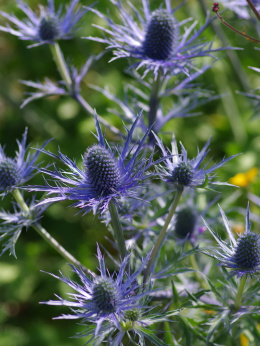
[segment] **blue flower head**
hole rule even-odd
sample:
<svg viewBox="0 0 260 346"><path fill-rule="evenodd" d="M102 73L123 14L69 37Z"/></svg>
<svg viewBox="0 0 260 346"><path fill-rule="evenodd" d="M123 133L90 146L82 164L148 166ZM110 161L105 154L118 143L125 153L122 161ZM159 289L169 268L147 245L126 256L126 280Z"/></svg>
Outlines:
<svg viewBox="0 0 260 346"><path fill-rule="evenodd" d="M30 179L37 172L35 163L40 153L41 152L36 152L33 154L28 153L28 146L26 146L27 130L26 129L21 142L17 141L18 145L18 150L14 159L6 156L4 151L4 147L0 146L0 191L3 195L6 193L11 191L17 187L22 185ZM41 148L43 148L47 143L46 141Z"/></svg>
<svg viewBox="0 0 260 346"><path fill-rule="evenodd" d="M55 197L47 198L41 203L45 203L59 201L68 199L76 201L73 205L83 209L85 213L92 209L95 214L98 211L102 213L107 210L109 202L113 200L116 202L122 197L128 197L133 198L138 197L137 193L134 188L143 187L143 181L150 175L145 173L154 163L151 156L149 161L144 158L143 145L149 132L148 130L143 138L135 145L131 143L133 133L140 116L139 115L129 131L123 147L112 150L105 140L98 121L96 117L97 138L99 143L87 149L83 158L83 170L79 169L74 162L60 152L58 156L47 151L41 150L45 153L61 161L68 167L68 171L64 171L41 169L42 172L52 177L56 186L42 186L30 187L31 190L47 191L47 195L56 195Z"/></svg>
<svg viewBox="0 0 260 346"><path fill-rule="evenodd" d="M78 293L69 293L70 300L63 299L57 296L59 300L43 302L45 304L52 305L69 306L74 314L64 315L57 318L64 319L82 319L84 323L92 323L96 324L95 338L97 336L101 327L103 322L108 321L115 325L120 329L119 321L125 319L125 314L131 314L132 309L139 309L143 306L140 303L141 299L151 292L148 290L142 291L136 279L145 267L148 261L148 256L143 260L139 268L131 274L129 274L127 268L129 260L129 256L125 257L121 265L116 277L110 275L107 270L105 264L104 259L98 246L97 252L97 256L99 263L99 268L100 274L99 276L89 271L89 276L83 271L71 265L72 269L77 275L81 281L81 285L65 277L61 272L61 277L51 274L54 277L62 281L75 290Z"/></svg>
<svg viewBox="0 0 260 346"><path fill-rule="evenodd" d="M54 6L54 0L48 0L48 4L47 9L40 5L40 14L39 16L32 11L27 4L20 0L17 0L18 7L26 14L27 18L22 21L17 18L13 15L10 15L4 12L0 11L0 14L12 22L16 26L16 30L8 26L6 27L0 26L0 30L10 33L18 37L22 40L29 40L37 42L29 47L33 47L48 43L52 44L56 41L62 39L69 39L73 36L76 26L87 10L85 9L75 9L79 1L80 0L72 0L70 5L67 7L64 15L62 15L62 5L56 13Z"/></svg>
<svg viewBox="0 0 260 346"><path fill-rule="evenodd" d="M181 142L181 152L179 155L175 138L173 138L172 145L172 153L166 148L164 146L161 140L154 134L158 145L161 149L162 153L165 158L164 162L164 166L159 166L159 170L162 178L168 183L176 190L182 190L186 188L207 187L207 185L211 183L220 185L229 185L231 184L216 182L212 182L212 181L216 174L212 174L216 169L224 165L228 161L237 155L235 155L223 160L209 168L207 168L208 163L201 167L204 160L209 150L208 149L210 142L210 138L202 150L198 153L196 157L192 159L188 159L187 152ZM172 157L169 157L169 154L172 154Z"/></svg>
<svg viewBox="0 0 260 346"><path fill-rule="evenodd" d="M219 261L218 265L226 267L232 269L229 276L235 276L239 277L246 276L252 276L259 273L260 267L260 235L251 231L250 215L249 204L246 212L246 221L245 230L243 234L239 236L237 240L235 238L231 230L226 216L223 210L219 206L223 221L229 237L230 243L228 244L222 240L220 238L208 225L204 220L206 226L210 232L219 244L220 248L219 250L214 249L214 255L208 251L207 254L215 258Z"/></svg>
<svg viewBox="0 0 260 346"><path fill-rule="evenodd" d="M165 0L165 8L160 8L154 11L151 11L148 0L143 0L143 11L142 15L130 2L129 5L135 16L132 16L123 5L121 0L110 0L118 9L121 22L117 24L113 19L104 15L95 9L91 10L107 22L109 29L98 26L108 36L103 38L91 37L87 37L89 39L101 42L107 44L109 48L113 49L115 57L112 60L119 58L133 58L140 61L133 66L139 68L145 66L145 74L152 70L156 76L160 69L164 74L168 73L176 75L182 72L189 75L190 70L194 69L193 59L200 57L211 56L214 51L211 46L213 43L203 42L199 40L200 35L208 24L208 20L197 32L194 29L197 23L195 22L181 32L181 27L191 20L189 19L180 22L176 19L175 14L176 9L172 9L169 0Z"/></svg>

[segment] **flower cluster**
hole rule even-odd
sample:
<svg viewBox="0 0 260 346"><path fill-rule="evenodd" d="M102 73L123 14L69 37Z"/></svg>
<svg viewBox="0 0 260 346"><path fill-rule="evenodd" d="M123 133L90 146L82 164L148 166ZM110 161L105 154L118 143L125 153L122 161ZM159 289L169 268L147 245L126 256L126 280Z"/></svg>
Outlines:
<svg viewBox="0 0 260 346"><path fill-rule="evenodd" d="M4 145L0 147L0 196L4 197L0 212L0 240L3 246L0 255L6 256L7 251L16 258L16 243L25 230L34 231L69 263L70 273L66 273L58 261L44 261L45 273L58 280L61 286L56 288L56 298L49 300L51 295L46 294L43 304L68 309L55 319L77 320L84 329L74 337L85 338L83 343L94 345L194 345L245 345L242 338L252 345L260 344L257 321L260 314L259 297L260 235L250 221L260 222L256 211L260 204L258 173L258 128L247 121L246 99L236 106L235 98L244 95L253 100L254 113L259 109L258 84L249 87L236 53L228 52L231 63L244 89L229 96L229 68L220 62L213 67L216 52L239 48L221 47L221 40L226 45L225 31L213 23L214 18L253 44L260 41L226 22L220 14L223 8L215 1L211 12L205 10L204 2L184 4L173 8L170 0L164 0L160 5L148 0L138 2L114 0L87 5L77 0L68 0L66 5L50 0L36 11L21 0L17 0L18 16L0 11L1 18L11 22L0 26L0 31L9 33L24 41L31 41L30 47L42 45L41 51L49 47L58 76L55 80L49 75L41 80L21 80L30 90L20 108L36 100L51 96L50 102L54 108L66 96L71 100L42 118L37 113L23 110L19 121L26 121L42 136L47 131L60 142L61 149L45 148L47 141L40 147L28 149L26 128L15 155L9 157ZM247 24L259 29L256 19L260 21L259 0L222 1L243 19L255 18ZM67 250L53 237L56 230L68 222L83 228L88 244L83 244L82 232L68 233L66 226L59 238L74 249ZM76 42L67 42L83 24L82 18L88 11L93 23L84 23L85 36L81 46ZM245 228L239 220L246 196L255 204L250 215L249 203L246 210ZM97 241L102 247L97 246L98 273L89 269L94 263L90 255ZM231 176L226 184L215 172L231 161L234 165L226 168L221 176ZM211 137L216 149L214 156L220 158L215 164L209 156ZM206 142L193 157L188 153L194 144ZM212 188L217 185L229 185L228 193L218 193ZM117 65L106 64L104 44ZM0 344L15 343L13 336L6 338L0 334ZM9 301L0 321L10 320ZM75 158L81 152L80 165L65 152L67 146ZM91 126L96 129L93 142L88 136ZM250 154L234 159L242 150L250 150ZM48 161L44 166L37 160L41 154ZM115 67L116 76L107 73L108 66ZM237 214L230 223L225 213ZM170 150L165 143L167 136L172 138ZM43 214L48 208L48 222L42 221ZM185 119L205 113L209 117ZM218 39L213 42L211 30L216 32ZM128 67L124 75L119 70L122 65ZM64 205L70 205L72 212L65 212ZM42 294L39 288L48 286L37 284L38 296ZM259 72L259 67L251 67L251 73ZM120 78L126 75L128 79L125 85ZM103 78L112 86L101 85ZM34 340L34 335L31 343L37 344L45 341ZM82 257L78 261L70 251ZM80 56L73 55L80 46ZM90 118L81 118L85 111ZM102 253L108 254L106 264ZM25 18L19 19L20 9ZM121 128L116 127L119 116ZM44 73L45 59L40 72ZM73 292L63 293L68 287ZM74 220L75 210L80 211ZM50 223L55 217L55 227ZM66 40L60 47L59 40ZM217 200L225 210L217 206ZM225 121L223 111L228 113ZM218 230L223 223L225 229ZM108 116L102 111L108 109ZM50 234L44 227L50 227ZM203 11L197 11L199 5Z"/></svg>

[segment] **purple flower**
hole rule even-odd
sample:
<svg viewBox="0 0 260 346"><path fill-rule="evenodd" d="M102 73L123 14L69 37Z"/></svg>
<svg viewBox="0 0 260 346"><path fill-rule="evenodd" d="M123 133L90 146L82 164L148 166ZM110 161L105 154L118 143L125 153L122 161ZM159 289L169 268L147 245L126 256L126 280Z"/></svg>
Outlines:
<svg viewBox="0 0 260 346"><path fill-rule="evenodd" d="M218 265L232 269L229 276L235 276L239 277L246 276L252 276L259 273L260 267L260 235L251 231L250 215L249 206L248 204L247 208L245 220L246 220L245 230L243 234L239 236L237 240L235 238L231 230L226 216L223 210L219 206L225 227L229 237L230 243L228 244L221 239L209 226L204 219L205 225L218 243L221 248L218 250L213 248L214 254L212 254L212 249L207 251L207 255L215 258L219 261Z"/></svg>
<svg viewBox="0 0 260 346"><path fill-rule="evenodd" d="M26 14L27 18L23 20L20 20L13 15L9 15L1 10L0 14L16 25L16 29L14 29L9 26L4 27L0 25L0 30L10 33L18 37L22 40L29 40L37 42L29 47L33 47L45 44L52 44L56 41L62 39L69 39L73 36L76 26L80 20L87 11L87 9L75 9L79 1L80 0L72 0L70 5L67 7L64 15L62 15L62 7L61 5L56 13L55 11L54 4L54 0L48 0L48 4L47 9L40 5L40 14L39 16L32 11L27 4L20 0L16 0L19 8Z"/></svg>
<svg viewBox="0 0 260 346"><path fill-rule="evenodd" d="M109 29L95 25L107 35L103 38L91 37L87 37L89 39L101 42L107 44L109 48L113 50L115 56L112 60L119 58L133 58L139 61L132 66L138 68L145 67L144 76L150 71L154 71L155 77L160 69L164 74L168 73L176 75L182 72L189 76L191 70L195 68L193 60L199 57L212 56L212 53L225 48L216 49L212 49L212 42L199 41L199 37L209 23L208 18L206 22L199 30L195 31L196 21L183 29L181 28L188 23L192 19L186 19L180 22L176 19L175 14L176 9L172 9L169 0L165 0L165 8L160 8L152 12L150 8L148 0L143 0L143 12L137 10L132 3L129 3L130 11L132 11L133 15L125 8L120 0L109 0L118 8L120 21L116 24L111 17L107 17L97 10L93 9L91 10L107 22Z"/></svg>
<svg viewBox="0 0 260 346"><path fill-rule="evenodd" d="M44 186L30 186L30 190L41 191L46 191L48 195L55 195L55 197L46 198L42 203L61 201L66 199L76 201L73 205L82 209L86 212L93 210L94 214L98 211L101 213L107 210L109 202L113 200L117 203L117 200L123 197L137 198L138 195L135 189L144 186L144 181L152 174L146 174L147 170L157 162L152 162L152 154L148 161L144 156L143 145L148 135L149 129L142 139L136 144L132 144L132 136L140 116L138 116L131 128L127 131L128 135L122 148L116 148L112 150L105 140L98 121L96 117L96 124L98 144L96 144L87 149L83 158L83 162L84 170L79 169L74 162L60 152L56 155L44 150L41 151L62 162L68 167L68 171L64 171L41 169L42 172L52 177L55 184L55 186L48 185Z"/></svg>
<svg viewBox="0 0 260 346"><path fill-rule="evenodd" d="M66 277L61 273L61 277L51 274L54 277L62 281L75 290L78 293L69 293L70 300L65 300L58 296L56 297L60 300L51 300L43 303L48 305L69 306L73 314L63 315L57 318L61 319L82 319L85 324L89 323L96 324L95 337L102 331L102 323L107 321L111 322L121 330L119 321L125 319L125 314L129 314L134 309L138 309L142 307L139 300L151 292L148 290L142 291L137 281L137 278L147 264L149 255L142 261L138 269L130 275L127 269L129 260L129 256L125 257L116 276L111 276L107 270L105 264L104 259L98 246L97 251L97 256L99 263L99 268L100 274L99 276L89 271L88 277L84 271L79 269L72 265L72 270L76 273L82 284L77 283Z"/></svg>
<svg viewBox="0 0 260 346"><path fill-rule="evenodd" d="M185 188L197 188L195 187L206 188L208 184L227 185L231 185L227 183L213 182L212 180L216 175L212 173L218 168L222 166L231 159L237 155L234 155L226 159L225 159L209 168L207 168L208 162L202 167L201 167L204 160L209 150L210 138L201 151L199 152L196 157L192 159L188 159L187 152L181 142L181 152L179 155L175 138L173 138L172 145L172 152L167 148L165 148L161 140L154 134L158 145L160 148L165 159L164 161L164 165L159 166L159 172L164 181L171 185L175 190L181 190ZM171 157L168 156L172 153Z"/></svg>
<svg viewBox="0 0 260 346"><path fill-rule="evenodd" d="M0 192L3 192L2 196L6 193L11 191L17 187L22 185L30 179L31 179L34 174L37 173L36 169L38 165L34 165L40 153L40 151L30 154L28 152L29 147L26 144L27 132L27 128L26 128L21 142L17 141L18 145L18 150L14 159L6 156L4 151L5 147L0 146ZM42 150L47 143L45 142L41 148Z"/></svg>

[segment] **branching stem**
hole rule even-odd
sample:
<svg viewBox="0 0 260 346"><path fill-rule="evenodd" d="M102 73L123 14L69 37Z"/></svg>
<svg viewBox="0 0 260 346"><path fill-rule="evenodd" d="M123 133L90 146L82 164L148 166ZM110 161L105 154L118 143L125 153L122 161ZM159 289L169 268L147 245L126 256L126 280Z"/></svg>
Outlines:
<svg viewBox="0 0 260 346"><path fill-rule="evenodd" d="M39 222L35 222L31 227L53 248L64 258L70 263L74 264L76 266L81 268L86 271L88 271L89 270L85 267L66 250L41 226ZM28 206L24 200L23 197L18 189L15 189L12 194L14 198L24 212L28 213L28 218L29 216L30 218L31 212Z"/></svg>

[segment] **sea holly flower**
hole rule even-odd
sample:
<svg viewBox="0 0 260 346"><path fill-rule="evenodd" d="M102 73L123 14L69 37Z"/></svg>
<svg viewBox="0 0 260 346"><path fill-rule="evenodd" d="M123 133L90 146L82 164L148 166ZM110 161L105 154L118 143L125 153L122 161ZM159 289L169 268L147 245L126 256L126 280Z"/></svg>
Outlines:
<svg viewBox="0 0 260 346"><path fill-rule="evenodd" d="M63 315L56 318L63 319L82 319L85 325L88 323L96 324L95 334L93 338L98 336L101 329L102 333L102 326L103 322L109 321L120 329L120 320L125 319L125 315L134 309L142 308L141 299L149 294L149 290L142 291L142 290L137 280L147 263L149 255L141 261L139 268L130 274L127 268L129 263L129 256L125 257L119 268L117 275L111 276L106 268L104 259L98 246L97 251L97 256L99 263L99 268L100 274L99 276L89 271L88 275L82 270L71 265L73 271L79 277L81 284L78 283L66 277L60 272L61 276L50 274L55 278L62 281L76 291L76 293L68 293L70 301L57 296L58 300L51 300L43 303L48 305L65 306L70 307L72 314Z"/></svg>
<svg viewBox="0 0 260 346"><path fill-rule="evenodd" d="M35 165L37 159L40 153L40 151L30 154L28 151L29 147L26 144L27 134L28 130L26 128L21 142L17 141L18 145L18 150L15 158L11 158L6 156L4 151L5 147L0 146L0 192L4 195L17 187L22 185L30 179L37 173L36 169L39 165ZM47 143L46 141L41 148L42 150Z"/></svg>
<svg viewBox="0 0 260 346"><path fill-rule="evenodd" d="M109 0L119 9L119 18L122 20L118 23L114 22L111 17L107 17L96 9L91 10L107 22L109 29L100 26L94 25L108 35L103 38L87 37L89 39L101 42L107 44L109 48L113 50L115 56L112 60L120 58L133 58L139 61L132 66L139 68L144 67L145 70L144 75L151 71L157 76L159 69L165 74L167 73L176 75L182 72L189 76L191 70L195 68L193 60L200 57L211 56L216 51L225 48L216 49L212 49L212 42L201 41L200 36L209 23L208 18L204 25L195 32L196 21L181 30L183 26L188 23L192 19L187 19L180 22L176 19L175 14L176 9L172 9L169 0L165 0L165 8L161 7L155 11L151 11L148 0L143 0L143 15L132 3L128 3L131 11L132 9L133 15L125 8L120 0Z"/></svg>
<svg viewBox="0 0 260 346"><path fill-rule="evenodd" d="M62 15L63 9L61 5L57 11L55 11L54 0L48 0L48 5L46 8L40 5L40 14L39 16L31 10L29 6L21 0L17 0L17 5L25 14L28 17L22 21L13 15L8 14L0 10L0 14L6 18L16 26L15 30L9 26L0 26L0 30L10 33L18 37L22 40L30 40L36 43L29 46L30 48L44 44L52 44L58 40L70 39L74 33L77 25L80 20L87 11L87 9L81 9L83 8L76 9L79 0L72 0L70 4L66 9L64 15Z"/></svg>
<svg viewBox="0 0 260 346"><path fill-rule="evenodd" d="M117 204L117 200L123 197L132 198L136 198L139 196L135 189L142 188L144 184L144 180L151 176L152 173L146 174L148 169L152 167L157 162L152 162L152 154L147 162L144 156L143 145L149 133L149 129L142 139L136 145L131 143L134 130L139 120L140 114L130 129L131 130L127 130L127 137L122 148L116 148L112 150L105 140L98 121L96 117L96 124L98 144L92 146L86 150L83 159L83 171L71 160L66 156L60 152L56 155L44 150L41 151L65 164L69 170L64 171L41 169L42 172L52 177L56 186L30 186L30 190L43 191L47 192L47 195L55 195L55 197L46 198L42 203L46 203L65 200L67 199L75 201L73 206L81 208L86 213L92 210L95 214L98 210L101 214L108 209L108 205L112 200Z"/></svg>
<svg viewBox="0 0 260 346"><path fill-rule="evenodd" d="M164 180L176 190L182 190L186 188L197 188L195 187L206 188L209 184L226 185L231 185L227 183L213 182L213 179L216 175L214 171L237 155L234 155L226 159L225 159L209 168L207 168L208 162L202 167L202 164L209 150L210 138L200 152L199 150L196 157L192 159L188 159L187 152L181 142L181 152L179 155L175 138L173 138L172 145L172 152L167 148L165 148L161 140L154 134L158 145L165 159L163 165L158 166L159 173ZM172 157L169 157L170 153Z"/></svg>
<svg viewBox="0 0 260 346"><path fill-rule="evenodd" d="M232 269L229 276L235 276L239 277L248 276L253 276L259 273L260 267L260 235L252 231L251 230L250 215L249 206L248 204L247 208L245 220L246 222L245 227L245 231L236 240L232 232L226 216L223 210L219 206L225 227L229 237L230 243L228 244L219 237L209 226L204 220L206 226L215 239L219 245L220 249L213 249L214 253L212 255L212 249L205 254L217 259L219 261L218 265L221 266Z"/></svg>

